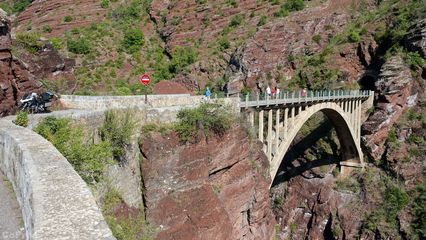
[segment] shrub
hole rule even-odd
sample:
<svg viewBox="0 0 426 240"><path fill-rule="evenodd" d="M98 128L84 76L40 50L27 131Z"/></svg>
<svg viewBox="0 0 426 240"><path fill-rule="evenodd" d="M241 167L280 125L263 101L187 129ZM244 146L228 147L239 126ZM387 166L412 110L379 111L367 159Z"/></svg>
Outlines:
<svg viewBox="0 0 426 240"><path fill-rule="evenodd" d="M109 6L109 0L102 0L101 3L101 7L104 8L108 8Z"/></svg>
<svg viewBox="0 0 426 240"><path fill-rule="evenodd" d="M321 35L317 34L318 35L314 35L312 38L312 40L318 44L319 44L319 43L321 40Z"/></svg>
<svg viewBox="0 0 426 240"><path fill-rule="evenodd" d="M110 142L112 145L112 154L115 160L119 162L123 162L125 158L125 148L130 144L131 138L136 126L136 123L132 116L132 112L129 110L121 112L109 110L105 114L105 120L103 125L100 129L101 138L104 141Z"/></svg>
<svg viewBox="0 0 426 240"><path fill-rule="evenodd" d="M236 8L234 7L238 7L238 5L236 1L237 0L227 0L227 5Z"/></svg>
<svg viewBox="0 0 426 240"><path fill-rule="evenodd" d="M16 2L15 0L12 8L13 13L19 13L23 11L27 8L27 6L31 4L32 0L17 0Z"/></svg>
<svg viewBox="0 0 426 240"><path fill-rule="evenodd" d="M39 51L42 48L43 44L39 41L40 35L36 33L28 32L23 32L21 33L17 33L16 36L16 41L17 45L22 47L31 53L35 53Z"/></svg>
<svg viewBox="0 0 426 240"><path fill-rule="evenodd" d="M80 38L76 40L70 39L67 40L67 45L68 51L69 51L76 54L87 54L91 52L91 44L89 40L85 38Z"/></svg>
<svg viewBox="0 0 426 240"><path fill-rule="evenodd" d="M51 33L52 31L52 27L49 25L45 25L45 27L44 25L42 29L43 31L43 32L47 33Z"/></svg>
<svg viewBox="0 0 426 240"><path fill-rule="evenodd" d="M128 207L123 200L119 192L115 189L109 186L103 200L102 212L105 217L105 219L113 234L118 240L124 240L139 239L144 240L153 239L154 233L154 229L146 222L145 217L143 205L136 209ZM120 210L119 216L117 210ZM124 213L120 211L124 211Z"/></svg>
<svg viewBox="0 0 426 240"><path fill-rule="evenodd" d="M125 32L124 39L122 43L122 45L126 52L130 53L134 53L140 51L144 43L144 36L143 32L139 29L135 28L132 28Z"/></svg>
<svg viewBox="0 0 426 240"><path fill-rule="evenodd" d="M224 134L231 126L233 120L233 116L229 108L217 104L213 104L205 103L194 109L184 109L179 112L177 116L179 122L175 125L175 129L180 137L181 140L185 142L194 140L195 136L202 127L204 130L204 134L207 135L211 132L215 134L220 135Z"/></svg>
<svg viewBox="0 0 426 240"><path fill-rule="evenodd" d="M65 16L63 20L65 21L63 22L69 22L73 21L73 17L68 15L69 16Z"/></svg>
<svg viewBox="0 0 426 240"><path fill-rule="evenodd" d="M233 16L230 22L229 26L232 27L236 27L240 25L242 23L243 19L242 15L236 14L238 15Z"/></svg>
<svg viewBox="0 0 426 240"><path fill-rule="evenodd" d="M397 218L399 211L400 211L406 206L409 201L408 195L406 193L403 188L397 185L391 185L386 188L384 195L384 213L386 220L394 226L397 226Z"/></svg>
<svg viewBox="0 0 426 240"><path fill-rule="evenodd" d="M190 47L183 47L177 46L173 54L171 63L169 67L171 73L178 73L185 69L188 66L196 61L198 57L198 53L197 52L194 48Z"/></svg>
<svg viewBox="0 0 426 240"><path fill-rule="evenodd" d="M54 48L58 50L63 48L63 43L62 39L57 37L54 37L50 39L50 41L52 44Z"/></svg>
<svg viewBox="0 0 426 240"><path fill-rule="evenodd" d="M92 141L86 141L82 127L77 125L72 125L69 119L60 119L49 116L42 120L34 130L53 144L67 159L73 166L74 168L87 183L94 183L99 182L102 178L103 172L106 166L112 159L112 147L110 142L104 141L98 144L93 144Z"/></svg>
<svg viewBox="0 0 426 240"><path fill-rule="evenodd" d="M222 51L229 48L230 47L230 43L228 39L226 37L222 37L218 40L219 48Z"/></svg>
<svg viewBox="0 0 426 240"><path fill-rule="evenodd" d="M305 5L304 0L287 0L285 4L281 6L283 7L282 8L290 12L295 11L299 11L304 9Z"/></svg>
<svg viewBox="0 0 426 240"><path fill-rule="evenodd" d="M261 16L258 23L257 22L257 26L262 26L266 24L267 17L263 15L264 16Z"/></svg>
<svg viewBox="0 0 426 240"><path fill-rule="evenodd" d="M29 119L28 114L26 111L19 111L16 116L15 123L16 125L24 127L27 127L29 123Z"/></svg>
<svg viewBox="0 0 426 240"><path fill-rule="evenodd" d="M416 234L418 235L419 239L425 239L426 237L426 207L425 209L426 203L426 183L424 180L424 182L420 184L416 187L417 195L413 202L413 211L415 218L413 222L412 226Z"/></svg>

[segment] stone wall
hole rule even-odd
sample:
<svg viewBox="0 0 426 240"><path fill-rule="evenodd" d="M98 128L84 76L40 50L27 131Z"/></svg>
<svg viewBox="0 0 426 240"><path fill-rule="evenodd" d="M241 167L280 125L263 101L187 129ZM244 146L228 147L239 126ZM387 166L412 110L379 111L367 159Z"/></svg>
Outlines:
<svg viewBox="0 0 426 240"><path fill-rule="evenodd" d="M52 144L37 134L28 129L17 126L3 118L0 122L0 169L12 183L18 201L21 207L27 239L114 239L98 207L90 190L68 162L57 150Z"/></svg>
<svg viewBox="0 0 426 240"><path fill-rule="evenodd" d="M191 96L188 94L171 94L169 95L148 95L148 104L145 104L145 96L141 95L135 96L86 96L66 95L62 95L60 100L64 107L74 109L99 110L123 108L142 108L151 107L158 108L187 105L195 105L201 103L203 100L203 96Z"/></svg>

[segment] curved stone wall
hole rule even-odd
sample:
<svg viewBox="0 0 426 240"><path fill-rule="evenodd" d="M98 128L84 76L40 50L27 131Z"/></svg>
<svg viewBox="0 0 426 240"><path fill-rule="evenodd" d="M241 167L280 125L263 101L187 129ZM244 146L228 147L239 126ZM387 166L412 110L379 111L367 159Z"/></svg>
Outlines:
<svg viewBox="0 0 426 240"><path fill-rule="evenodd" d="M68 162L51 143L29 129L23 128L15 125L9 120L3 118L0 122L0 168L12 183L18 201L21 207L25 229L27 239L115 239L107 225L99 209L89 188Z"/></svg>

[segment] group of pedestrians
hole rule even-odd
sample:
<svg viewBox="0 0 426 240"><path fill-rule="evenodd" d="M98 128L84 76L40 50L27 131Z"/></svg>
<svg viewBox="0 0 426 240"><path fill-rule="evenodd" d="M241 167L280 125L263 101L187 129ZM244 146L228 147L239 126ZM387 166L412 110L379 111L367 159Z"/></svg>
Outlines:
<svg viewBox="0 0 426 240"><path fill-rule="evenodd" d="M266 94L270 97L279 97L281 92L279 88L277 86L275 87L271 90L270 86L268 85L266 89ZM206 99L210 99L212 94L210 89L208 86L205 91L205 95ZM307 97L307 90L308 89L304 88L300 91L300 96L303 97Z"/></svg>
<svg viewBox="0 0 426 240"><path fill-rule="evenodd" d="M270 97L275 97L280 96L280 90L277 86L271 90L270 86L268 85L266 89L266 94ZM307 90L308 89L304 88L300 91L300 96L303 97L307 97Z"/></svg>

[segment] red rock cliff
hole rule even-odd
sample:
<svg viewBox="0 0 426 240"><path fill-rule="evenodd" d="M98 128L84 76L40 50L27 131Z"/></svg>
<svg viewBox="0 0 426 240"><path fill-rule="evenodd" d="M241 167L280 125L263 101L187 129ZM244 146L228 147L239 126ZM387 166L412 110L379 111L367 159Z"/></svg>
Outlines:
<svg viewBox="0 0 426 240"><path fill-rule="evenodd" d="M271 209L268 191L269 186L267 157L261 152L261 147L255 147L248 137L246 132L239 127L235 127L230 134L226 134L221 138L212 137L195 144L181 145L177 136L173 133L165 136L155 133L141 140L141 149L146 158L142 164L142 172L145 188L144 194L146 202L147 214L147 219L161 229L156 239L210 239L271 239L275 223L274 216Z"/></svg>
<svg viewBox="0 0 426 240"><path fill-rule="evenodd" d="M11 50L10 22L2 10L0 8L0 82L0 117L7 115L15 111L19 100L26 92L33 91L41 91L41 86L28 71L26 65L18 59L13 57Z"/></svg>

